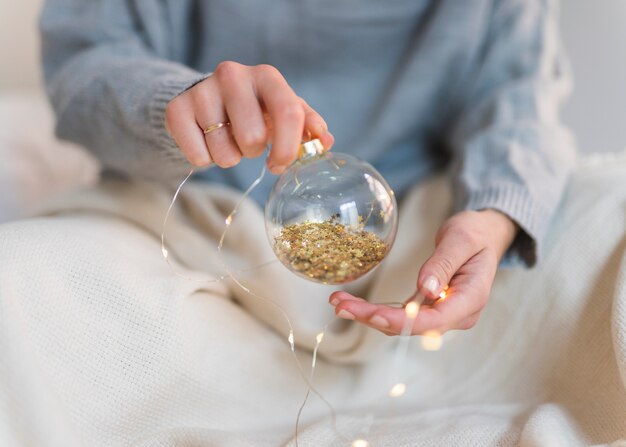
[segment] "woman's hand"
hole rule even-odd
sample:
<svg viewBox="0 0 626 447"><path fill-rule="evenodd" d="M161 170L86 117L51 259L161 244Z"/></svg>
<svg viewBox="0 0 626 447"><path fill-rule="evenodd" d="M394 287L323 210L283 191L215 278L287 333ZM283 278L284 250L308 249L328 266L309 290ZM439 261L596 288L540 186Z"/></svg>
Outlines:
<svg viewBox="0 0 626 447"><path fill-rule="evenodd" d="M469 329L475 325L483 308L487 302L499 261L514 239L518 231L517 225L505 215L497 211L488 209L481 211L466 211L456 214L444 223L437 234L435 251L422 267L418 275L417 288L426 296L426 303L420 310L411 329L411 335L420 334L432 330L442 333L451 329ZM345 319L353 319L383 332L388 335L396 335L402 332L405 321L405 309L377 304L373 304L344 292L334 292L328 300L335 306L337 315ZM447 288L445 298L438 298L446 286Z"/></svg>
<svg viewBox="0 0 626 447"><path fill-rule="evenodd" d="M170 101L166 108L165 123L169 132L189 162L197 166L206 166L212 162L225 169L239 163L242 157L254 158L262 154L268 142L272 140L272 149L267 164L272 173L278 174L294 161L305 129L314 137L320 139L325 149L329 149L334 141L324 120L301 98L296 95L276 68L268 65L247 66L228 61L219 64L211 76ZM227 121L231 123L230 129L223 127L205 135L203 130L214 124Z"/></svg>

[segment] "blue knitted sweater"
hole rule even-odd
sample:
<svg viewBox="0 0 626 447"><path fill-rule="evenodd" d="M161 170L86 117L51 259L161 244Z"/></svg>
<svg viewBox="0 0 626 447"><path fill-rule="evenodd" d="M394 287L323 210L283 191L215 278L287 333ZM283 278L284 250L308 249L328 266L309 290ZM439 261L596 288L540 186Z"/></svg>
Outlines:
<svg viewBox="0 0 626 447"><path fill-rule="evenodd" d="M513 218L523 230L508 255L533 265L543 237L560 199L574 158L573 141L558 120L559 103L571 87L558 36L554 3L547 0L105 0L47 0L41 18L45 80L57 118L57 135L82 144L99 157L105 170L132 177L168 180L181 177L189 168L164 126L164 111L168 101L207 76L220 61L231 60L250 65L263 63L277 66L294 90L324 117L336 138L335 150L354 154L373 163L399 195L434 171L450 166L457 209L498 209ZM226 170L214 167L199 174L200 178L244 189L258 174L264 161L260 157ZM262 204L272 183L268 181L255 191L254 198Z"/></svg>

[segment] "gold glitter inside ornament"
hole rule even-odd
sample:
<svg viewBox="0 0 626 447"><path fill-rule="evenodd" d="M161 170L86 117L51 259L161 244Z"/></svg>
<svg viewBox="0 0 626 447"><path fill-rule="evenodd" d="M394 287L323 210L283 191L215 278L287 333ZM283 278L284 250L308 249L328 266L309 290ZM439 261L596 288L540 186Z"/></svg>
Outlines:
<svg viewBox="0 0 626 447"><path fill-rule="evenodd" d="M381 262L391 249L397 229L397 206L393 192L381 175L369 164L353 156L336 152L324 152L318 139L302 144L299 158L278 179L265 206L266 228L269 240L279 260L293 272L307 279L326 284L340 284L352 281L369 272Z"/></svg>

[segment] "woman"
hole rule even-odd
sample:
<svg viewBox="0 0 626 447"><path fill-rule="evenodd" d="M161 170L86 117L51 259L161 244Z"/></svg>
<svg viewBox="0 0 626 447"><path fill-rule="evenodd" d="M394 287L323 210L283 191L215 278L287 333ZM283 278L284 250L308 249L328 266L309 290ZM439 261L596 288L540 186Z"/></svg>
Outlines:
<svg viewBox="0 0 626 447"><path fill-rule="evenodd" d="M112 2L83 6L81 1L49 1L42 17L44 65L49 93L58 115L58 134L90 148L107 169L136 178L179 179L187 168L183 159L198 167L219 166L198 176L242 189L257 175L269 136L268 125L273 126L273 145L267 161L271 173L278 174L295 159L299 141L306 129L329 149L335 140L326 123L330 123L342 150L366 159L378 167L399 196L430 173L454 165L456 214L440 227L433 256L415 273L417 288L434 300L447 284L454 288L448 300L421 314L412 331L417 334L430 329L472 328L487 301L498 263L508 250L508 259L533 265L573 162L573 148L567 132L557 120L558 106L569 85L554 23L554 6L549 2L394 2L384 7L373 1L355 5L349 2L318 5L306 1L286 7L266 3L138 2ZM404 314L400 310L373 306L340 292L330 299L340 317L353 319L388 333L399 333ZM232 126L203 133L214 124L229 121ZM263 203L268 187L254 194L258 202ZM236 167L242 158L257 158L256 162Z"/></svg>
<svg viewBox="0 0 626 447"><path fill-rule="evenodd" d="M413 445L413 435L439 445L487 445L521 438L526 420L531 434L538 426L566 421L557 432L570 434L568 413L587 421L568 393L561 399L563 414L536 405L547 395L558 396L570 379L555 362L568 350L561 340L577 328L543 312L586 300L585 288L555 282L560 253L552 252L541 270L504 272L490 304L486 305L499 263L535 265L574 161L573 143L558 119L558 107L570 84L557 35L554 2L519 0L392 0L213 1L175 0L47 0L41 19L46 86L56 113L58 136L83 144L101 160L105 176L101 185L53 205L47 216L2 229L11 262L0 265L0 278L26 278L30 281L3 281L0 292L19 305L6 321L27 321L15 345L43 363L12 376L16 389L39 389L31 400L21 398L19 409L29 416L32 444L85 445L277 445L290 437L304 387L284 339L290 334L299 356L315 347L325 326L314 384L334 403L362 408L388 386L382 380L393 361L393 336L401 330L405 312L387 304L409 296L417 288L433 302L420 310L411 333L472 328L483 310L491 315L482 325L459 335L434 358L416 349L407 358L406 372L418 371L418 379L407 386L404 416L392 430L382 429L388 445ZM225 217L265 164L276 175L293 161L302 136L308 132L323 144L368 160L383 174L401 199L399 242L365 284L334 292L295 277L278 264L247 272L242 280L257 296L214 278L221 268L214 255ZM236 215L225 247L228 261L256 267L274 256L265 239L261 206L271 185L262 183ZM193 183L185 186L168 227L169 257L185 275L214 280L192 282L173 275L159 256L160 225L172 193L170 186L183 178L192 165L199 168ZM323 420L309 430L310 445L341 445ZM303 425L328 414L325 405L312 398L303 415ZM442 412L420 420L418 412L458 404L458 418ZM570 246L557 231L549 242L571 260ZM590 435L597 443L614 439L621 426L617 422L600 435ZM280 313L258 295L279 303L292 320L291 334ZM572 208L564 208L558 229L575 224ZM358 417L342 421L358 434L364 420ZM453 181L422 181L446 169ZM585 252L590 260L608 247L598 243ZM604 386L607 399L623 396ZM445 286L449 286L447 299L436 300ZM452 185L452 201L446 196L446 183ZM567 290L566 301L552 291ZM528 291L518 302L509 296Z"/></svg>

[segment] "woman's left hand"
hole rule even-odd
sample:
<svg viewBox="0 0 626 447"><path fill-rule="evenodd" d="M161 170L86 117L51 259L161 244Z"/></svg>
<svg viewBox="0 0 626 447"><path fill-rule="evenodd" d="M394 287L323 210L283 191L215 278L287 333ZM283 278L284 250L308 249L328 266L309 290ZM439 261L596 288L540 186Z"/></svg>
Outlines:
<svg viewBox="0 0 626 447"><path fill-rule="evenodd" d="M499 261L513 241L518 231L518 227L509 217L495 210L488 209L480 211L464 211L453 216L444 223L437 234L435 251L422 267L418 275L417 288L426 298L425 304L421 307L410 331L412 335L422 334L428 331L444 332L451 329L469 329L475 325L483 308L487 303ZM334 292L329 299L330 303L335 306L335 313L342 318L357 321L389 335L399 335L403 331L406 315L404 309L380 304L373 304L344 292ZM445 298L439 298L446 287Z"/></svg>

